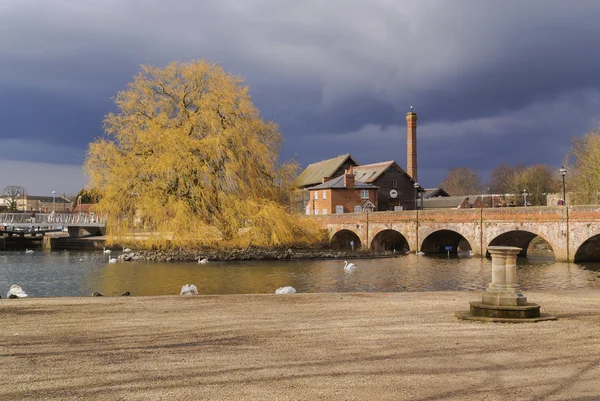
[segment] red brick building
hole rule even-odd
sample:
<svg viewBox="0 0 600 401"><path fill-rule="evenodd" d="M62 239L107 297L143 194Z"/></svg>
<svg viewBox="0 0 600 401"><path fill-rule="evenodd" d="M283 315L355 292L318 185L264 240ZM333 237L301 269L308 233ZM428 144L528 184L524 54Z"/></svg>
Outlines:
<svg viewBox="0 0 600 401"><path fill-rule="evenodd" d="M329 180L323 178L324 183L308 188L310 195L310 201L306 207L306 214L335 214L365 212L372 212L377 210L378 198L378 187L374 185L361 182L355 179L352 166L343 175Z"/></svg>

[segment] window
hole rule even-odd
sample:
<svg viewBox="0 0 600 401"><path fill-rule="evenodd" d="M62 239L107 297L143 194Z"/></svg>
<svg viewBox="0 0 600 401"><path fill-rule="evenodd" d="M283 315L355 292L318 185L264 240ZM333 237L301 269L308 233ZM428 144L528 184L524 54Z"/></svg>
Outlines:
<svg viewBox="0 0 600 401"><path fill-rule="evenodd" d="M307 206L306 209L306 215L310 215L310 206Z"/></svg>
<svg viewBox="0 0 600 401"><path fill-rule="evenodd" d="M361 190L361 199L369 199L369 191L367 190Z"/></svg>
<svg viewBox="0 0 600 401"><path fill-rule="evenodd" d="M354 212L356 213L360 213L362 210L361 206L359 205L358 205L354 207Z"/></svg>
<svg viewBox="0 0 600 401"><path fill-rule="evenodd" d="M327 194L326 190L323 190L322 193L322 199L325 200L327 199Z"/></svg>
<svg viewBox="0 0 600 401"><path fill-rule="evenodd" d="M391 188L395 189L396 187L397 189L397 180L391 180Z"/></svg>
<svg viewBox="0 0 600 401"><path fill-rule="evenodd" d="M318 215L319 214L319 210L317 209L315 209L314 212L315 215Z"/></svg>
<svg viewBox="0 0 600 401"><path fill-rule="evenodd" d="M322 212L323 215L327 215L327 209L323 209Z"/></svg>
<svg viewBox="0 0 600 401"><path fill-rule="evenodd" d="M344 213L344 209L343 205L336 205L336 212L334 213L338 214L342 214Z"/></svg>
<svg viewBox="0 0 600 401"><path fill-rule="evenodd" d="M318 195L318 191L315 191L314 194L314 199L317 200L319 199Z"/></svg>

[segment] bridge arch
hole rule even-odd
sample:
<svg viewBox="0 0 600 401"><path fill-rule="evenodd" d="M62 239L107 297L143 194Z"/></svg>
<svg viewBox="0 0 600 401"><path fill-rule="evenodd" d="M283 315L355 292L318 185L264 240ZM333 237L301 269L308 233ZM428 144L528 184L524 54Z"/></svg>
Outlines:
<svg viewBox="0 0 600 401"><path fill-rule="evenodd" d="M516 229L508 230L498 235L490 241L486 248L490 246L513 246L521 248L523 249L518 255L518 257L526 257L531 243L537 237L541 238L547 245L553 256L555 257L554 246L543 236L531 231ZM486 257L490 257L489 251L486 251Z"/></svg>
<svg viewBox="0 0 600 401"><path fill-rule="evenodd" d="M577 249L573 258L573 262L595 262L600 261L600 234L596 234L583 242Z"/></svg>
<svg viewBox="0 0 600 401"><path fill-rule="evenodd" d="M354 243L354 249L361 249L362 245L360 237L357 233L352 230L346 229L341 229L333 234L330 241L330 248L338 250L351 250L351 241L355 242Z"/></svg>
<svg viewBox="0 0 600 401"><path fill-rule="evenodd" d="M404 235L400 232L396 230L392 229L383 229L375 234L375 235L371 241L371 250L378 252L387 251L391 251L395 250L399 252L404 251L404 250L408 251L410 248L408 241Z"/></svg>
<svg viewBox="0 0 600 401"><path fill-rule="evenodd" d="M440 253L447 254L446 246L451 246L453 249L449 252L455 254L461 251L472 251L471 241L462 234L456 231L447 229L443 229L434 231L425 236L420 245L420 250L426 254L433 254Z"/></svg>

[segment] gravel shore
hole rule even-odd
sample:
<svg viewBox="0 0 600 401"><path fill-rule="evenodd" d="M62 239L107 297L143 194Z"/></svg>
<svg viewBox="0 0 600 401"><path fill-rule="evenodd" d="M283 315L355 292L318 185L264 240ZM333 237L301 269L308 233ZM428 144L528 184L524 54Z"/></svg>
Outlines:
<svg viewBox="0 0 600 401"><path fill-rule="evenodd" d="M595 291L527 292L530 302L540 303L543 312L555 314L560 320L533 324L499 324L462 321L454 318L453 311L468 309L468 302L481 298L478 292L385 293L197 296L63 298L0 300L0 378L0 399L108 399L151 400L156 399L267 400L600 400L600 293Z"/></svg>

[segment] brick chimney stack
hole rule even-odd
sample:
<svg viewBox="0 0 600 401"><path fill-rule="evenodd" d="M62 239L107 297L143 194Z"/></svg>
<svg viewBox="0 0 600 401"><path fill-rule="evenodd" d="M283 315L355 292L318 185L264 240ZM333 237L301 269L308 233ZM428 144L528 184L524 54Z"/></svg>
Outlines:
<svg viewBox="0 0 600 401"><path fill-rule="evenodd" d="M407 130L407 173L412 177L415 182L418 182L417 169L417 140L416 136L417 128L417 114L412 111L412 105L411 107L411 111L406 114Z"/></svg>
<svg viewBox="0 0 600 401"><path fill-rule="evenodd" d="M355 177L352 166L350 166L348 170L345 171L344 178L344 186L347 188L354 189L355 187Z"/></svg>

